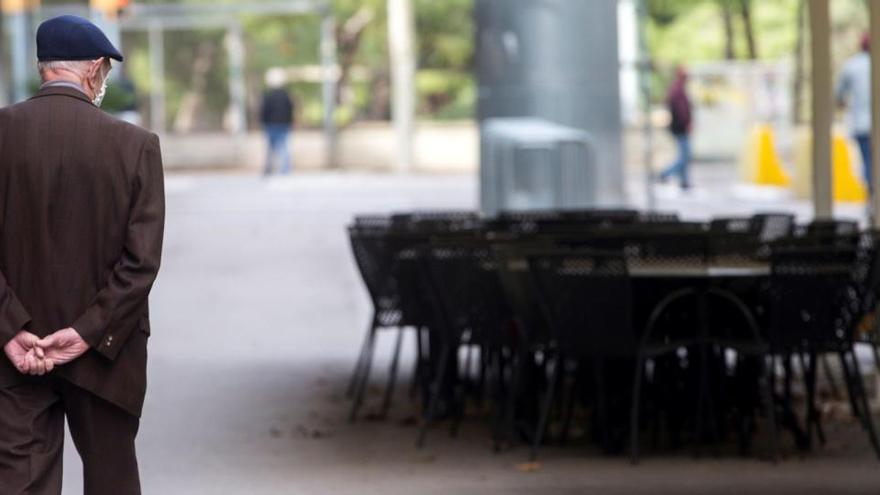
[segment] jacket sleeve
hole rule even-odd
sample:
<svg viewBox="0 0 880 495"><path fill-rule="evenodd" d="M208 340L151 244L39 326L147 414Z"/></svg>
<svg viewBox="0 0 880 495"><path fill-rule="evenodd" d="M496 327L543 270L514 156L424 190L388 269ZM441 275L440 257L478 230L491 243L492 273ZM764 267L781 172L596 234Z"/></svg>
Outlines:
<svg viewBox="0 0 880 495"><path fill-rule="evenodd" d="M846 103L847 97L850 90L851 82L849 73L846 66L838 79L834 91L836 103L840 106L844 106Z"/></svg>
<svg viewBox="0 0 880 495"><path fill-rule="evenodd" d="M30 316L17 298L8 284L4 274L0 271L0 347L4 346L16 336L31 320Z"/></svg>
<svg viewBox="0 0 880 495"><path fill-rule="evenodd" d="M165 209L163 168L158 138L152 134L141 151L135 177L132 186L132 197L125 243L120 257L111 271L104 287L99 292L82 315L71 325L93 349L111 360L115 359L135 325L124 325L114 329L113 323L133 320L139 315L135 313L143 307L159 269L163 242Z"/></svg>

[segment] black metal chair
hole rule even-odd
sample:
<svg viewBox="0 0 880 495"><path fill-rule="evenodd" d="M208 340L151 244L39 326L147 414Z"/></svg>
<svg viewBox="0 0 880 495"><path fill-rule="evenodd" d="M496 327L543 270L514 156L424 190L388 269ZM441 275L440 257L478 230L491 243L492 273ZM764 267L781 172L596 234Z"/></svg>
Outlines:
<svg viewBox="0 0 880 495"><path fill-rule="evenodd" d="M859 417L872 445L880 457L880 448L871 415L857 358L854 351L854 327L857 316L852 310L851 302L858 289L854 287L853 274L857 253L851 249L836 248L832 246L789 249L777 249L772 256L772 272L770 280L770 319L769 338L771 353L783 356L786 366L790 356L807 356L803 360L807 393L807 435L805 447L809 447L813 430L824 441L819 412L815 405L815 378L819 356L831 353L838 354L854 414ZM786 404L790 401L789 385L790 373L786 372Z"/></svg>
<svg viewBox="0 0 880 495"><path fill-rule="evenodd" d="M669 335L655 338L650 327L644 334L636 329L633 323L631 280L628 273L626 258L620 253L578 252L563 252L529 255L529 264L541 303L554 334L555 352L548 353L550 372L545 395L532 443L531 458L535 459L545 433L557 383L568 361L594 360L597 364L597 386L600 391L596 400L598 421L603 424L607 419L602 373L603 360L617 358L636 360L638 370L633 380L633 391L639 388L641 381L640 375L645 359L673 352L691 343L693 337L681 340L671 339ZM639 394L635 392L631 406L631 417L638 424ZM630 432L633 437L633 459L637 459L638 428Z"/></svg>
<svg viewBox="0 0 880 495"><path fill-rule="evenodd" d="M348 392L353 398L349 419L354 421L363 402L372 364L375 345L378 330L384 328L396 328L398 333L393 356L387 391L391 392L397 371L403 328L406 324L401 306L397 283L393 275L399 246L390 229L379 220L374 218L368 221L362 220L349 228L349 236L355 260L369 295L373 309L364 341L349 384ZM387 410L390 399L386 398L384 409Z"/></svg>
<svg viewBox="0 0 880 495"><path fill-rule="evenodd" d="M795 215L786 213L760 213L752 216L752 228L759 240L763 244L767 244L781 238L792 236L795 225Z"/></svg>
<svg viewBox="0 0 880 495"><path fill-rule="evenodd" d="M485 360L483 354L500 345L494 341L504 334L506 321L510 313L503 297L498 276L496 259L488 242L475 239L461 239L451 240L441 238L424 247L423 272L436 320L429 328L431 358L433 362L433 372L428 380L430 384L427 408L420 429L417 442L420 447L424 445L428 429L437 417L442 400L446 399L447 411L452 414L452 434L456 433L465 408L465 391L461 388L468 382L473 366L472 354L478 349L481 353L479 390L484 380ZM457 353L463 347L467 349L464 365L460 366ZM464 375L464 380L459 380L459 371Z"/></svg>

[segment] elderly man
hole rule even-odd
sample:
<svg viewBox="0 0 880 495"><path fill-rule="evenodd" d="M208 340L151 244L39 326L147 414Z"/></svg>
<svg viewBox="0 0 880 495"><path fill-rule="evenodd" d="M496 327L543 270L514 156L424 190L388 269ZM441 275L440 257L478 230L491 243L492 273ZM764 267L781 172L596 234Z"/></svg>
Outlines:
<svg viewBox="0 0 880 495"><path fill-rule="evenodd" d="M80 17L64 16L45 21L37 31L38 64L43 85L29 101L0 109L0 342L7 358L0 358L0 494L60 494L65 416L84 467L84 494L132 495L141 493L134 445L145 392L146 351L149 332L148 296L159 267L164 225L163 173L157 136L109 116L99 109L113 60L121 62L124 58L98 28Z"/></svg>

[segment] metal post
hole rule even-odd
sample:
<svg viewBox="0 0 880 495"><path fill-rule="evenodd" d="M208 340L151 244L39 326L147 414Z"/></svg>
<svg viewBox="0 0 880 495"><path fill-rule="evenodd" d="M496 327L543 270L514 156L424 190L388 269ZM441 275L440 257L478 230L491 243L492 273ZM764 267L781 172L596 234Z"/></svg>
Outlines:
<svg viewBox="0 0 880 495"><path fill-rule="evenodd" d="M870 46L871 70L871 108L872 116L871 139L872 173L872 189L870 215L873 227L880 227L880 173L877 169L880 169L880 0L872 0L868 2L870 14L870 32L871 42Z"/></svg>
<svg viewBox="0 0 880 495"><path fill-rule="evenodd" d="M392 77L392 115L396 132L397 150L395 164L397 172L408 172L413 164L413 146L415 115L415 74L416 66L414 50L415 37L414 14L411 0L387 0L390 60Z"/></svg>
<svg viewBox="0 0 880 495"><path fill-rule="evenodd" d="M653 128L651 116L651 60L646 40L647 12L647 0L639 0L638 5L638 37L639 55L638 59L639 67L640 86L643 103L643 165L644 169L647 209L653 211L656 207L656 199L654 190L653 155Z"/></svg>
<svg viewBox="0 0 880 495"><path fill-rule="evenodd" d="M148 31L148 37L150 56L150 91L151 127L154 132L161 134L166 131L165 85L164 82L164 33L160 21L155 21L150 24Z"/></svg>
<svg viewBox="0 0 880 495"><path fill-rule="evenodd" d="M809 0L809 11L811 34L812 76L812 129L813 139L812 172L814 215L815 219L829 219L833 217L831 137L831 131L833 107L830 44L830 21L828 0Z"/></svg>
<svg viewBox="0 0 880 495"><path fill-rule="evenodd" d="M9 37L12 74L12 80L13 102L24 101L29 95L28 82L31 77L31 65L28 58L28 48L29 40L27 35L28 31L24 2L4 2L4 16Z"/></svg>
<svg viewBox="0 0 880 495"><path fill-rule="evenodd" d="M324 132L326 147L326 168L337 168L336 156L337 144L337 137L335 119L338 74L336 54L337 50L336 41L336 25L335 20L328 6L322 11L320 55L322 66L322 95L324 112L323 119Z"/></svg>
<svg viewBox="0 0 880 495"><path fill-rule="evenodd" d="M229 106L227 110L227 124L231 132L239 134L244 133L247 127L245 105L246 91L244 77L244 51L243 30L240 22L235 22L230 24L226 34L225 43L229 59L228 68L228 79L230 99Z"/></svg>

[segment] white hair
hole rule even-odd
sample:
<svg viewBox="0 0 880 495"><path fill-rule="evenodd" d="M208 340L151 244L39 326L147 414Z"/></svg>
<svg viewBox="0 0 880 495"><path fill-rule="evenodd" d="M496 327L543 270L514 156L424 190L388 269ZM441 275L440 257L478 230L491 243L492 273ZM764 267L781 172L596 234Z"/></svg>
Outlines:
<svg viewBox="0 0 880 495"><path fill-rule="evenodd" d="M46 73L51 72L56 72L60 71L73 73L80 77L84 77L94 61L85 60L79 61L57 60L59 61L46 61L38 62L38 69L41 77L45 82Z"/></svg>

